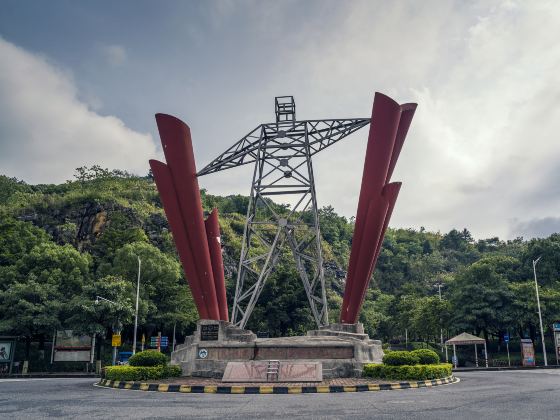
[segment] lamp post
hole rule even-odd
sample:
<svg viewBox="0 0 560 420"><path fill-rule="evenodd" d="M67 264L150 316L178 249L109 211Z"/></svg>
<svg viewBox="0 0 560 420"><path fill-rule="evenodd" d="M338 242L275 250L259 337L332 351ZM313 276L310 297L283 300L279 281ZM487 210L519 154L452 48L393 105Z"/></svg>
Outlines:
<svg viewBox="0 0 560 420"><path fill-rule="evenodd" d="M540 303L539 292L536 273L536 265L542 257L539 257L535 260L533 260L533 266L535 285L537 301L539 318L541 338L542 342L542 346L544 362L545 366L548 366L544 334L543 327L541 310Z"/></svg>
<svg viewBox="0 0 560 420"><path fill-rule="evenodd" d="M133 345L132 352L134 355L136 351L137 333L138 320L139 298L140 276L141 274L141 261L140 257L136 257L138 258L138 266L137 287L136 296L135 317L135 321L133 339Z"/></svg>
<svg viewBox="0 0 560 420"><path fill-rule="evenodd" d="M440 343L442 354L444 350L443 337L443 329L444 328L440 327ZM442 299L441 289L442 285L441 281L440 281L434 286L438 287L439 300L441 301ZM440 318L440 323L441 321L441 316Z"/></svg>
<svg viewBox="0 0 560 420"><path fill-rule="evenodd" d="M117 306L119 306L119 304L111 300L104 298L100 296L96 296L95 303L97 306L100 302L100 300L102 300L108 302ZM116 365L117 347L115 346L113 346L112 365ZM118 317L117 319L117 328L118 326ZM114 330L116 333L116 328Z"/></svg>

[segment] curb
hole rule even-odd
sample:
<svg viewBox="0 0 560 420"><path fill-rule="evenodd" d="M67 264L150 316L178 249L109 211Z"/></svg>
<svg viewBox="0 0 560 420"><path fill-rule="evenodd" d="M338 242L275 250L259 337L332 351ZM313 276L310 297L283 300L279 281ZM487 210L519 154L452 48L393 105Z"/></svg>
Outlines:
<svg viewBox="0 0 560 420"><path fill-rule="evenodd" d="M206 385L192 385L164 384L121 381L101 380L97 385L102 387L119 389L143 391L194 393L227 394L290 394L313 393L332 393L378 391L431 387L435 386L456 383L460 380L454 376L450 376L442 379L418 381L376 384L365 384L349 386L336 385L314 386L279 386L277 387L268 385L258 386L228 386Z"/></svg>

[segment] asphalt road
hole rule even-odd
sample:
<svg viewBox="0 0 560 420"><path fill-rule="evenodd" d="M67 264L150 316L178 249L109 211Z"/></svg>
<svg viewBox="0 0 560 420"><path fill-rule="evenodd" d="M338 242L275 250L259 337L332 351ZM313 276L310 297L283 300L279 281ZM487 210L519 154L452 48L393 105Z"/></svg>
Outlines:
<svg viewBox="0 0 560 420"><path fill-rule="evenodd" d="M373 392L328 394L284 395L232 395L164 393L107 389L93 387L93 379L42 379L0 380L0 419L68 418L109 418L113 419L130 418L300 418L327 418L431 419L560 419L560 370L540 370L536 371L467 372L459 373L460 383L429 388Z"/></svg>

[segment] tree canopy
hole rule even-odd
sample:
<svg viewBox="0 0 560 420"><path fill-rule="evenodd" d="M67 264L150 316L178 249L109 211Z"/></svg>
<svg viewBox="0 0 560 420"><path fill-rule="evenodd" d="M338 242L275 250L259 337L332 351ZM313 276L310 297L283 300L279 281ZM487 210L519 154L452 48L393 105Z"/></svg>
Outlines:
<svg viewBox="0 0 560 420"><path fill-rule="evenodd" d="M0 175L0 312L0 333L31 337L50 336L55 328L67 328L104 337L122 325L124 336L131 335L139 257L142 261L139 316L140 330L148 335L161 331L170 335L175 326L179 334L190 334L198 317L178 259L157 191L150 176L138 177L116 170L112 171L97 167L78 169L74 180L58 185L31 185ZM537 269L544 320L547 327L560 317L560 234L525 241L521 237L507 242L495 237L475 240L466 228L454 229L447 233L429 232L424 229L388 229L360 318L370 336L386 340L402 337L405 329L415 338L438 339L441 328L450 333L466 331L498 337L508 330L513 334L535 338L537 321L532 261L541 256ZM314 327L306 296L290 255L287 251L263 291L248 327L258 331L268 331L272 336L300 334ZM331 322L338 320L354 224L352 220L337 214L330 205L319 210ZM205 211L219 207L228 302L232 302L248 198L240 195L226 197L214 196L203 190L201 194ZM279 212L288 211L288 206L271 203ZM97 295L117 303L94 302ZM442 299L438 294L438 283L442 291Z"/></svg>

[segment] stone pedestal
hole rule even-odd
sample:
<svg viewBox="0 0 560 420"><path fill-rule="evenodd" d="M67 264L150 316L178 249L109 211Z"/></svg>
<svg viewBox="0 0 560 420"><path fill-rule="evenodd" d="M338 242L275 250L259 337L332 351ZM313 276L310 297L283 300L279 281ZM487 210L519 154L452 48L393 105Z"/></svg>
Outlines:
<svg viewBox="0 0 560 420"><path fill-rule="evenodd" d="M292 361L321 361L323 378L360 376L364 363L380 363L383 356L380 340L370 340L364 332L362 324L335 324L308 332L307 336L258 339L251 331L234 327L231 323L223 321L199 320L195 334L187 338L172 354L172 363L182 366L183 375L192 376L222 378L228 362L233 361L264 361L269 360Z"/></svg>

